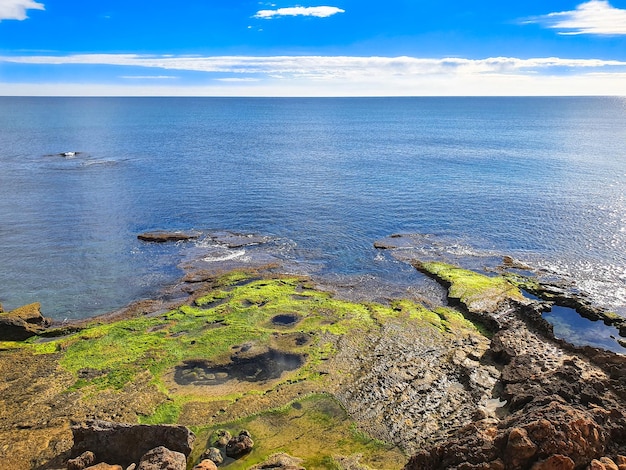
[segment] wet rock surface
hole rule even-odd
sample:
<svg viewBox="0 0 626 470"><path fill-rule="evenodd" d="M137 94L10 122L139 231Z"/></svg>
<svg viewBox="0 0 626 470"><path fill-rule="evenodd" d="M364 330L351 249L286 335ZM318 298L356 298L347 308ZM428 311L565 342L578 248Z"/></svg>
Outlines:
<svg viewBox="0 0 626 470"><path fill-rule="evenodd" d="M586 468L595 459L626 452L626 410L623 393L626 376L622 374L626 357L590 348L576 348L561 341L555 341L549 330L539 327L528 315L528 302L512 298L502 298L493 310L472 311L472 305L464 305L470 312L492 317L498 329L483 357L490 358L500 372L496 393L506 404L503 408L504 416L500 419L479 419L457 431L440 443L420 450L410 460L405 469L492 469ZM598 360L597 355L603 357L604 361Z"/></svg>
<svg viewBox="0 0 626 470"><path fill-rule="evenodd" d="M358 432L388 442L414 456L406 468L486 469L609 468L625 453L626 417L623 404L626 397L626 363L622 356L591 348L577 348L553 338L550 326L541 318L542 303L512 295L514 285L502 284L496 289L458 289L448 296L456 307L470 317L482 321L489 338L469 327L458 313L448 308L418 310L395 304L393 314L382 312L380 305L355 305L340 315L356 315L344 332L338 313L326 308L321 297L312 311L319 324L314 331L304 330L312 312L295 315L295 308L272 308L272 301L259 286L258 292L234 303L223 300L237 288L264 280L261 274L242 278L199 303L194 302L215 287L216 279L214 272L194 271L181 284L187 306L203 307L203 312L185 308L132 334L148 334L147 338L180 338L188 349L203 341L193 335L205 330L220 333L227 329L236 309L249 308L252 313L267 312L257 325L268 334L265 344L253 338L238 339L216 360L203 359L201 354L171 363L170 398L154 386L154 378L148 372L119 389L96 389L98 383L116 371L109 367L81 367L70 373L61 364L65 349L91 338L89 330L41 355L25 351L0 351L0 372L6 379L0 386L3 401L0 410L0 451L9 449L22 459L5 460L7 469L58 468L88 448L77 446L69 427L68 416L82 423L94 417L115 421L135 422L154 413L158 406L175 407L171 396L185 388L211 393L210 384L235 378L234 369L216 370L228 363L244 371L233 383L247 387L270 383L232 400L215 396L209 401L190 399L173 419L190 426L225 425L269 408L291 406L299 412L299 397L321 392L338 399ZM125 315L154 318L172 303L139 303ZM293 370L265 364L281 362L285 357L262 359L274 349L297 352ZM195 315L211 315L198 329L172 328L176 320ZM299 281L298 288L290 293L290 299L306 303L312 293L306 281ZM97 448L115 446L93 443L96 460L125 465L131 457L100 456ZM160 439L131 456L137 464L144 454L161 445L172 451L178 451ZM226 447L233 437L225 434L220 442L209 443L227 463ZM366 468L355 455L334 458L348 468ZM268 460L258 468L300 468L300 464ZM217 464L217 454L204 453L205 446L194 455L194 464L207 460ZM137 355L144 361L160 353L156 347ZM301 379L300 368L315 375L315 382ZM76 392L76 380L92 383L92 387ZM314 346L317 355L311 360L303 352ZM263 440L254 428L257 450ZM299 369L281 381L282 372ZM399 468L405 461L393 467L373 466L369 468ZM449 290L455 281L442 282ZM352 310L368 312L359 317ZM244 445L247 437L236 436ZM40 449L31 445L40 440ZM272 449L283 448L280 442Z"/></svg>
<svg viewBox="0 0 626 470"><path fill-rule="evenodd" d="M187 361L184 365L177 367L174 376L177 383L181 385L220 385L232 380L236 380L248 382L259 382L279 378L283 372L298 369L304 362L304 357L297 354L284 353L279 351L270 350L262 354L251 356L240 357L234 354L230 363L223 365L213 365L202 360Z"/></svg>
<svg viewBox="0 0 626 470"><path fill-rule="evenodd" d="M150 232L145 232L138 235L137 238L142 241L158 243L184 241L196 239L202 234L200 232L190 231L152 231Z"/></svg>

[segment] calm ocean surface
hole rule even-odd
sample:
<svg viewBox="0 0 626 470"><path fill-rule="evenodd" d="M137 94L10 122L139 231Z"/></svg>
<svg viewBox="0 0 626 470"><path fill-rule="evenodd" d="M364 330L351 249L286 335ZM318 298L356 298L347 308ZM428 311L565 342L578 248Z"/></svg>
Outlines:
<svg viewBox="0 0 626 470"><path fill-rule="evenodd" d="M181 273L174 267L180 258L172 247L144 244L135 239L139 232L156 229L223 229L279 236L293 257L301 256L323 273L396 277L395 271L409 272L374 249L373 241L396 232L431 234L478 251L506 255L571 276L601 304L626 314L626 98L398 98L386 99L0 98L0 300L6 309L41 300L44 313L58 319L90 316L115 309L138 297L149 295ZM81 152L71 159L58 155L69 151Z"/></svg>

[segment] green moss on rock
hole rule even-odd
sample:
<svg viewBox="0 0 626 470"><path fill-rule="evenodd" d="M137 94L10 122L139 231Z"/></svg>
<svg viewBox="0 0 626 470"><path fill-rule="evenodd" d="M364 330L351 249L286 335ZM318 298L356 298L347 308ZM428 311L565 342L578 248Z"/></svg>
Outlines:
<svg viewBox="0 0 626 470"><path fill-rule="evenodd" d="M420 271L436 279L447 287L449 299L460 303L466 307L468 311L475 313L482 313L496 310L499 304L509 299L523 300L523 295L519 289L506 279L500 276L491 277L441 262L426 262L414 261L413 266Z"/></svg>

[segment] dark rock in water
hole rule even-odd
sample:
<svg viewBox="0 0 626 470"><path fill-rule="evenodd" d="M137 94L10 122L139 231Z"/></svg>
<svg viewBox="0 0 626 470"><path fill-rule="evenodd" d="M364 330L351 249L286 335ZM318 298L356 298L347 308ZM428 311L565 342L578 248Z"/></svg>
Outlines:
<svg viewBox="0 0 626 470"><path fill-rule="evenodd" d="M201 461L205 460L209 460L216 464L216 465L220 465L224 460L222 453L218 448L214 447L210 447L203 453L200 459ZM231 437L229 433L229 439L220 447L225 447Z"/></svg>
<svg viewBox="0 0 626 470"><path fill-rule="evenodd" d="M185 241L189 240L196 239L201 235L199 232L166 231L153 231L151 232L145 232L137 236L138 239L143 241L161 243L168 242Z"/></svg>
<svg viewBox="0 0 626 470"><path fill-rule="evenodd" d="M168 449L188 456L191 452L195 436L189 429L183 426L165 425L136 425L94 420L72 426L74 445L70 455L79 455L88 450L93 451L100 461L113 462L126 466L139 461L145 453L160 446L164 446Z"/></svg>
<svg viewBox="0 0 626 470"><path fill-rule="evenodd" d="M239 435L231 439L228 443L226 447L226 455L232 458L237 459L243 456L251 451L254 445L254 443L249 432L243 429L239 434Z"/></svg>
<svg viewBox="0 0 626 470"><path fill-rule="evenodd" d="M232 232L215 232L210 235L215 242L228 248L240 248L253 245L265 244L273 239L271 237L252 234L244 234Z"/></svg>
<svg viewBox="0 0 626 470"><path fill-rule="evenodd" d="M186 470L186 456L179 452L172 451L162 445L151 450L142 456L137 470Z"/></svg>
<svg viewBox="0 0 626 470"><path fill-rule="evenodd" d="M83 470L88 467L92 466L95 462L96 458L94 453L90 451L85 451L84 453L74 459L68 460L67 465L67 470Z"/></svg>
<svg viewBox="0 0 626 470"><path fill-rule="evenodd" d="M226 430L221 429L216 431L211 435L210 442L211 447L221 448L225 447L232 438L232 436L230 432Z"/></svg>
<svg viewBox="0 0 626 470"><path fill-rule="evenodd" d="M41 313L39 303L34 303L16 309L12 311L0 313L0 340L5 341L22 341L31 337L42 333L51 324L51 320L45 317Z"/></svg>

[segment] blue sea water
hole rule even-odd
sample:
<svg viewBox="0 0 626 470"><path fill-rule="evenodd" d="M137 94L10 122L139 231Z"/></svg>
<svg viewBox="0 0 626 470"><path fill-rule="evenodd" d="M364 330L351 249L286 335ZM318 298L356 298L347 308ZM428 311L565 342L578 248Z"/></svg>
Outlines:
<svg viewBox="0 0 626 470"><path fill-rule="evenodd" d="M599 304L626 314L626 98L348 98L344 99L248 98L18 98L0 97L0 300L6 309L40 300L44 313L57 319L86 317L112 310L151 293L177 276L178 253L174 247L144 244L135 238L139 232L156 229L223 229L272 235L284 241L294 257L300 256L329 274L391 276L399 266L373 249L373 241L396 232L428 234L478 252L512 255L523 261L570 277ZM67 158L58 154L71 151L80 153Z"/></svg>

